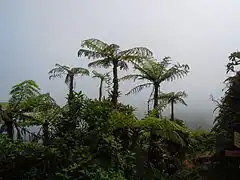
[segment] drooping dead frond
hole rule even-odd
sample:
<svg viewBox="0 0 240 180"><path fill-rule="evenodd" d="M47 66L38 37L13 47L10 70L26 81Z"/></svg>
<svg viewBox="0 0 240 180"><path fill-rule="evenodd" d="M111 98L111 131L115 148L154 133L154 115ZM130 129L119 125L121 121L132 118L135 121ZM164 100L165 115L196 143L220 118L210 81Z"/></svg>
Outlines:
<svg viewBox="0 0 240 180"><path fill-rule="evenodd" d="M66 83L68 87L70 84L70 80L71 80L70 76L72 75L68 74L67 74L64 81L65 83L65 85Z"/></svg>
<svg viewBox="0 0 240 180"><path fill-rule="evenodd" d="M118 61L118 67L120 67L120 70L128 70L128 66L126 62L124 61Z"/></svg>
<svg viewBox="0 0 240 180"><path fill-rule="evenodd" d="M181 98L176 101L178 102L186 106L187 106L187 103Z"/></svg>

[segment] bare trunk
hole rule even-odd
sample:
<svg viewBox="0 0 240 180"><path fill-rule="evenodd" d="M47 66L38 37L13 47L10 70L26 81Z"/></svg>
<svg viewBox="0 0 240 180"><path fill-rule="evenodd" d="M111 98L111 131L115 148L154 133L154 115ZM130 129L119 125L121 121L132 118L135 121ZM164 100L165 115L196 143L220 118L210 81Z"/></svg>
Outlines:
<svg viewBox="0 0 240 180"><path fill-rule="evenodd" d="M43 142L44 146L48 145L49 143L49 124L46 119L43 125Z"/></svg>
<svg viewBox="0 0 240 180"><path fill-rule="evenodd" d="M70 101L73 97L73 85L74 81L73 83L74 79L74 75L71 75L70 78L69 91L69 99Z"/></svg>
<svg viewBox="0 0 240 180"><path fill-rule="evenodd" d="M13 140L14 134L14 132L13 121L9 121L11 122L7 121L5 122L7 127L7 131L8 137L12 140Z"/></svg>
<svg viewBox="0 0 240 180"><path fill-rule="evenodd" d="M101 78L99 89L99 101L101 101L102 97L102 90L103 80Z"/></svg>
<svg viewBox="0 0 240 180"><path fill-rule="evenodd" d="M7 128L6 130L9 138L12 140L13 140L14 132L14 123L12 119L13 118L9 116L6 111L0 111L0 120L1 118L4 122Z"/></svg>
<svg viewBox="0 0 240 180"><path fill-rule="evenodd" d="M155 83L157 84L154 84L154 109L157 109L158 105L159 93L158 95L159 89L159 84Z"/></svg>
<svg viewBox="0 0 240 180"><path fill-rule="evenodd" d="M117 105L118 93L119 84L118 86L118 76L117 72L118 62L117 60L113 60L113 85L112 98L112 102L114 107L118 106Z"/></svg>
<svg viewBox="0 0 240 180"><path fill-rule="evenodd" d="M148 100L147 103L147 111L149 115L150 112L150 100Z"/></svg>
<svg viewBox="0 0 240 180"><path fill-rule="evenodd" d="M74 123L75 125L73 114L74 116L73 109L73 100L74 96L73 93L73 89L74 75L70 75L69 90L68 102L69 110L69 115L68 119L69 118L68 122L68 126L74 126Z"/></svg>
<svg viewBox="0 0 240 180"><path fill-rule="evenodd" d="M154 109L157 110L158 108L158 104L159 96L158 91L159 93L159 87L160 87L158 83L155 83L154 86ZM156 116L159 117L159 113L158 111Z"/></svg>
<svg viewBox="0 0 240 180"><path fill-rule="evenodd" d="M174 103L175 102L171 101L171 119L173 122L174 118Z"/></svg>

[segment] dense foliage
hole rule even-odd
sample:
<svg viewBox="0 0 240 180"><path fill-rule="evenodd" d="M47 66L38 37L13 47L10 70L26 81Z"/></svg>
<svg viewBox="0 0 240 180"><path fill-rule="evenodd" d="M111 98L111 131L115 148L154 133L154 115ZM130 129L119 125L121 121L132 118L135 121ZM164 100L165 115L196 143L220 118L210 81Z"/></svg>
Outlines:
<svg viewBox="0 0 240 180"><path fill-rule="evenodd" d="M59 106L49 93L42 93L40 87L32 80L27 80L11 87L9 103L0 109L0 118L2 122L0 140L0 179L69 179L138 180L160 180L167 179L171 180L200 179L206 176L206 169L209 170L208 177L219 179L215 177L217 168L211 163L206 166L205 160L215 156L219 158L218 153L231 145L232 132L238 120L239 78L238 74L227 79L229 85L225 95L218 104L220 109L213 128L211 132L200 130L195 131L188 129L183 120L176 119L174 113L174 104L179 103L186 105L185 99L187 96L185 92L161 92L160 86L163 82L173 81L177 78L182 78L189 73L189 65L171 64L169 56L160 61L153 58L152 53L149 49L142 47L131 48L122 52L117 44L109 44L96 39L89 39L82 42L82 49L78 51L78 56L84 56L96 60L89 63L89 67L99 66L106 68L112 67L112 72L103 73L92 71L93 77L100 80L98 99L93 100L87 97L82 91L74 92L74 78L78 75L90 75L90 70L81 67L73 68L56 64L55 68L49 71L50 79L65 76L65 82L69 88L68 101L63 107ZM153 89L148 102L154 101L153 107L143 119L137 119L134 113L135 107L119 103L119 80L145 80L149 82L139 85L126 94L138 92L151 85ZM118 77L118 69L128 69L127 63L131 63L134 67L134 74L128 75L121 78ZM232 62L228 64L228 70L233 70L239 59L238 53L233 54L229 57ZM163 110L169 103L171 107L171 119L160 116ZM108 98L103 97L103 84L107 84ZM224 136L230 139L224 138L229 143L219 141ZM34 127L38 132L30 131ZM227 161L220 161L222 164Z"/></svg>

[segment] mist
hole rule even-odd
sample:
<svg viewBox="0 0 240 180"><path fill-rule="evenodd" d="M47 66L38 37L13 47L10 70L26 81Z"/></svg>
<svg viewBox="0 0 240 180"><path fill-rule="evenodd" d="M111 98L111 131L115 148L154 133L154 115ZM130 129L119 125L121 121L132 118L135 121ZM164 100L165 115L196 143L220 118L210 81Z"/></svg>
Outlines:
<svg viewBox="0 0 240 180"><path fill-rule="evenodd" d="M190 73L184 79L164 83L161 87L163 92L184 91L189 95L186 101L189 106L176 105L176 117L191 122L205 122L211 124L213 120L213 111L215 105L210 98L210 94L219 99L223 94L222 90L224 86L223 81L226 77L225 68L229 54L238 48L240 24L237 23L240 16L239 6L240 2L236 0L203 0L199 1L185 0L180 1L170 0L166 1L160 0L114 0L75 0L67 1L51 0L33 1L23 0L21 1L0 1L0 19L1 27L0 31L1 77L0 101L8 101L10 88L21 81L28 79L36 81L44 92L50 92L59 104L64 104L67 91L67 87L62 80L48 80L48 72L57 63L70 66L80 66L86 68L89 61L83 58L78 58L77 53L82 40L89 38L97 38L109 43L116 43L123 49L139 46L145 46L152 50L156 58L160 59L166 56L170 56L174 62L187 63L190 67ZM146 89L138 94L129 96L124 96L135 84L131 81L120 82L120 90L122 94L120 101L132 105L137 108L136 115L141 118L146 112L147 102L151 89ZM83 91L89 98L98 98L98 81L88 77L77 78L75 91ZM171 110L165 109L164 115L169 116ZM130 70L126 72L120 72L120 76L133 72ZM97 69L102 72L108 71L104 69Z"/></svg>

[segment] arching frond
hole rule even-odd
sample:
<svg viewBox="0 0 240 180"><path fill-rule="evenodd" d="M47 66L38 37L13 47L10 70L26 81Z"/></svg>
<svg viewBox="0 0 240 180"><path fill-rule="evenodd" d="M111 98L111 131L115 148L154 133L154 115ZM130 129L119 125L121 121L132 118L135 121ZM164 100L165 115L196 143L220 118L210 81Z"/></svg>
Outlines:
<svg viewBox="0 0 240 180"><path fill-rule="evenodd" d="M174 94L176 95L174 96L183 98L187 97L187 95L185 91L180 91Z"/></svg>
<svg viewBox="0 0 240 180"><path fill-rule="evenodd" d="M103 51L104 58L105 57L116 57L118 53L120 50L120 46L116 44L110 44L110 45L106 47Z"/></svg>
<svg viewBox="0 0 240 180"><path fill-rule="evenodd" d="M177 100L178 102L186 106L187 106L187 103L181 98Z"/></svg>
<svg viewBox="0 0 240 180"><path fill-rule="evenodd" d="M133 63L134 65L134 69L140 71L140 73L144 75L145 77L145 79L147 79L150 81L160 83L164 81L171 81L177 78L180 78L187 74L189 72L189 68L188 65L179 65L181 64L174 65L170 68L169 69L167 68L170 64L171 59L169 58L171 57L165 57L161 62L157 62L155 59L149 58L144 61L140 63Z"/></svg>
<svg viewBox="0 0 240 180"><path fill-rule="evenodd" d="M156 77L155 79L156 74L152 73L153 66L152 65L152 61L153 60L149 59L143 62L137 63L133 63L134 67L134 69L140 72L142 78L153 82L154 80L155 82Z"/></svg>
<svg viewBox="0 0 240 180"><path fill-rule="evenodd" d="M63 65L61 65L57 63L57 64L54 65L57 67L59 67L63 69L68 72L69 70L70 72L70 67Z"/></svg>
<svg viewBox="0 0 240 180"><path fill-rule="evenodd" d="M52 79L57 77L59 78L63 78L64 75L65 77L65 82L68 86L70 90L72 87L70 86L70 82L72 82L74 87L74 77L78 76L79 75L87 75L87 76L89 75L89 71L87 69L80 67L75 67L71 68L67 66L59 65L61 64L56 64L56 68L55 68L50 71L49 72L49 79Z"/></svg>
<svg viewBox="0 0 240 180"><path fill-rule="evenodd" d="M70 68L66 66L62 66L58 64L54 65L57 66L51 70L50 70L48 74L49 74L49 79L57 78L61 78L65 75L70 71Z"/></svg>
<svg viewBox="0 0 240 180"><path fill-rule="evenodd" d="M126 50L120 52L119 55L125 57L127 57L129 55L137 57L151 57L153 54L148 48L144 47L136 47L134 48L133 48Z"/></svg>
<svg viewBox="0 0 240 180"><path fill-rule="evenodd" d="M98 39L90 38L92 39L89 39L82 41L81 45L83 48L87 48L93 51L100 52L107 48L109 45L106 43Z"/></svg>
<svg viewBox="0 0 240 180"><path fill-rule="evenodd" d="M34 93L38 94L40 89L36 82L32 80L26 80L20 83L15 85L11 88L10 95L12 95L16 94L30 91L34 94Z"/></svg>
<svg viewBox="0 0 240 180"><path fill-rule="evenodd" d="M49 77L49 79L61 78L59 79L64 78L62 77L66 74L62 74L58 73L60 74L51 74Z"/></svg>
<svg viewBox="0 0 240 180"><path fill-rule="evenodd" d="M102 41L97 39L91 38L93 39L89 39L82 41L81 47L86 48L88 49L79 49L78 53L78 57L83 56L87 57L89 59L94 59L107 57L105 55L106 51L104 50L106 49L110 46L109 45Z"/></svg>
<svg viewBox="0 0 240 180"><path fill-rule="evenodd" d="M27 109L29 109L31 111L37 112L42 111L46 111L50 109L59 106L55 103L57 102L51 97L49 93L44 93L46 94L42 94L34 96L28 99L25 104Z"/></svg>
<svg viewBox="0 0 240 180"><path fill-rule="evenodd" d="M135 81L137 79L146 79L140 74L128 74L130 75L126 75L118 80L121 80L119 81L126 80L131 80Z"/></svg>
<svg viewBox="0 0 240 180"><path fill-rule="evenodd" d="M185 75L189 73L189 67L188 65L184 65L176 64L178 65L174 65L174 66L167 70L166 71L163 75L162 73L162 76L159 77L160 82L167 81L172 81L178 78L182 78Z"/></svg>
<svg viewBox="0 0 240 180"><path fill-rule="evenodd" d="M128 92L126 95L131 95L129 94L137 93L144 89L144 88L149 87L153 84L151 83L144 83L146 84L142 84L137 86Z"/></svg>
<svg viewBox="0 0 240 180"><path fill-rule="evenodd" d="M88 57L86 58L91 59L92 57L92 59L104 57L103 56L101 52L96 52L91 50L83 49L79 49L78 53L78 57L83 56Z"/></svg>
<svg viewBox="0 0 240 180"><path fill-rule="evenodd" d="M110 72L104 73L100 73L94 70L92 71L93 75L92 77L94 78L98 78L103 80L104 81L108 79L109 77L110 79Z"/></svg>
<svg viewBox="0 0 240 180"><path fill-rule="evenodd" d="M97 60L88 64L88 67L100 67L109 68L112 64L111 65L111 60L106 58L104 59Z"/></svg>
<svg viewBox="0 0 240 180"><path fill-rule="evenodd" d="M139 125L143 127L149 128L149 127L151 128L159 135L164 139L165 139L182 144L183 146L185 145L184 141L180 135L179 132L184 133L188 133L188 130L182 127L173 121L171 121L164 119L164 120L153 117L147 117L146 119L139 121L138 122Z"/></svg>
<svg viewBox="0 0 240 180"><path fill-rule="evenodd" d="M84 75L89 76L89 70L85 69L86 68L77 67L76 68L72 68L71 71L74 75Z"/></svg>
<svg viewBox="0 0 240 180"><path fill-rule="evenodd" d="M179 103L183 104L183 105L187 106L187 103L185 102L183 98L186 98L187 96L187 95L184 91L180 91L178 92L162 93L159 94L159 99L161 99L170 103L170 102Z"/></svg>
<svg viewBox="0 0 240 180"><path fill-rule="evenodd" d="M24 102L30 98L40 94L40 89L38 85L37 85L35 81L31 80L26 80L12 87L11 91L10 92L11 97L9 101L9 107L14 109L12 110L14 110L18 107Z"/></svg>
<svg viewBox="0 0 240 180"><path fill-rule="evenodd" d="M93 75L92 77L95 78L99 78L101 79L105 76L103 74L98 72L94 70L92 71Z"/></svg>

